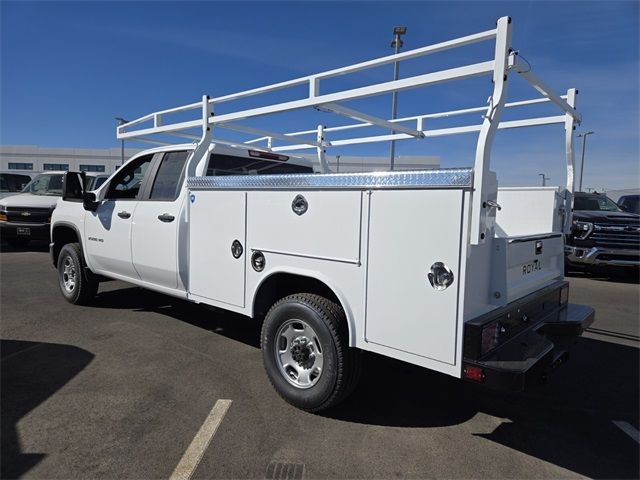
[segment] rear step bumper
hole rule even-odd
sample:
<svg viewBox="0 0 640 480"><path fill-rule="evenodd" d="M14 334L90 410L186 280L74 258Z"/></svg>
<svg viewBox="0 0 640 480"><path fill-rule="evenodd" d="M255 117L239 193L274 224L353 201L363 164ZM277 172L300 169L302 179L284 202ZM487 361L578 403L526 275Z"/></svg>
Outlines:
<svg viewBox="0 0 640 480"><path fill-rule="evenodd" d="M569 359L569 348L575 341L594 321L595 313L592 307L576 304L565 304L544 316L529 329L523 331L479 359L464 358L462 377L470 381L483 384L491 388L513 391L521 391L538 384L544 383L550 373Z"/></svg>

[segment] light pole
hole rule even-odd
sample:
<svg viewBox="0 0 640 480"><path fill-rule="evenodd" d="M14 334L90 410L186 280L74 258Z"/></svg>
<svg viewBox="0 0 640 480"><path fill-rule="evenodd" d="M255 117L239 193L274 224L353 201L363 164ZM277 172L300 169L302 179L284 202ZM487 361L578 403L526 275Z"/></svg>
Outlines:
<svg viewBox="0 0 640 480"><path fill-rule="evenodd" d="M122 139L121 144L121 167L124 163L124 139ZM126 123L128 123L128 121L121 117L115 117L115 120L119 122L118 125L122 125Z"/></svg>
<svg viewBox="0 0 640 480"><path fill-rule="evenodd" d="M401 37L402 35L406 34L407 28L406 26L396 26L393 31L394 37L391 43L391 47L394 48L395 54L398 54L403 44ZM391 120L395 119L397 114L397 91L393 91L392 96L392 105ZM395 156L395 140L392 140L390 147L390 170L394 170ZM394 61L394 81L399 79L399 61ZM392 135L396 133L395 131L391 131Z"/></svg>
<svg viewBox="0 0 640 480"><path fill-rule="evenodd" d="M539 173L538 175L542 177L542 185L543 187L546 186L546 181L551 179L549 178L551 177L547 177L544 173Z"/></svg>
<svg viewBox="0 0 640 480"><path fill-rule="evenodd" d="M584 168L585 149L586 145L586 137L591 134L596 133L593 131L587 131L589 132L582 133L576 136L579 138L582 137L582 147L581 164L579 184L579 188L578 191L582 191L583 176Z"/></svg>

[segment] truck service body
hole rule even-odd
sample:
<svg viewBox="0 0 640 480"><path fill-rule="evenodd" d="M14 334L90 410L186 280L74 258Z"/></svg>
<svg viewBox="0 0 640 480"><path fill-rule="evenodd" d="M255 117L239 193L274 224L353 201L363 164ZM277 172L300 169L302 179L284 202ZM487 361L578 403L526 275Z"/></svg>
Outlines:
<svg viewBox="0 0 640 480"><path fill-rule="evenodd" d="M194 138L192 144L166 144L135 155L95 192L83 192L80 174L68 173L64 195L53 214L51 251L64 297L74 303L87 303L96 292L99 276L120 279L181 298L264 320L261 339L265 369L276 390L291 404L313 412L330 407L345 397L356 384L363 349L489 386L519 390L539 381L567 358L568 346L595 318L592 308L568 303L568 283L564 281L564 233L569 226L573 185L573 130L580 117L575 108L576 90L570 89L565 97L556 95L526 68L520 68L517 55L511 48L511 19L502 17L494 30L279 84L157 112L118 127L118 137L158 143L158 134ZM479 132L474 168L339 174L329 173L324 152L332 146L454 134ZM568 188L499 188L495 174L489 168L489 155L495 130L557 123L565 125ZM482 74L492 75L494 86L489 106L388 121L343 106L338 102ZM321 96L320 81L327 78L486 40L496 41L496 55L492 61ZM352 125L281 134L240 125L234 121L309 107L325 110L359 121ZM213 116L215 104L308 83L310 95L305 99ZM552 102L562 109L563 115L499 123L502 108ZM486 112L481 125L434 130L424 129L424 119L476 112ZM506 104L507 77L518 72L542 94L543 98ZM394 129L391 134L328 142L330 131L366 128L375 125ZM231 129L259 137L234 145L213 137L212 130ZM196 110L202 115L198 120L168 123L165 116ZM291 153L303 149L315 149L321 173L313 173L314 164ZM291 145L275 146L277 140Z"/></svg>

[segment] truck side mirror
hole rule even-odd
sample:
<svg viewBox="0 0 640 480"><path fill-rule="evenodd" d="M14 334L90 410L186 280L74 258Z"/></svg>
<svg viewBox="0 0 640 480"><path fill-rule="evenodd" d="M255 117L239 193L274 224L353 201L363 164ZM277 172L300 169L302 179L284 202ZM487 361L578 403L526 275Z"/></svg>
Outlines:
<svg viewBox="0 0 640 480"><path fill-rule="evenodd" d="M62 199L66 201L81 201L84 197L84 186L85 176L84 172L65 172L63 179L63 188Z"/></svg>
<svg viewBox="0 0 640 480"><path fill-rule="evenodd" d="M624 204L619 204L618 207L623 211L627 212L629 211L628 207Z"/></svg>
<svg viewBox="0 0 640 480"><path fill-rule="evenodd" d="M84 192L83 201L83 206L85 210L95 212L99 206L99 202L95 193L93 192Z"/></svg>

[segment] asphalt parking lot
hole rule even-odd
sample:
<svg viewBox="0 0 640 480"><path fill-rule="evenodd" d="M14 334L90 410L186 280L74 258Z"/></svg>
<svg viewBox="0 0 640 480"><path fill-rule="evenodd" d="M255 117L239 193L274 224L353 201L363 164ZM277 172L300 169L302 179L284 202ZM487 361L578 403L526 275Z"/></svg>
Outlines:
<svg viewBox="0 0 640 480"><path fill-rule="evenodd" d="M321 415L306 414L287 405L273 391L263 371L259 347L259 326L248 318L211 310L115 281L103 283L92 307L73 307L62 298L45 246L16 251L3 246L1 255L1 334L2 478L169 478L218 400L232 401L191 478L415 478L419 477L474 478L639 478L639 444L619 424L639 428L639 319L640 287L633 277L607 278L577 275L571 278L571 300L596 307L596 322L574 348L570 362L558 370L547 386L521 395L502 395L435 373L375 355L366 355L364 381L344 404Z"/></svg>

